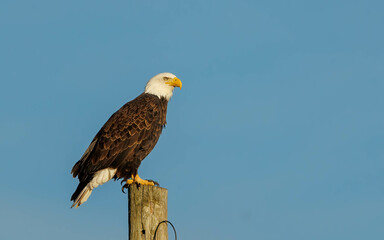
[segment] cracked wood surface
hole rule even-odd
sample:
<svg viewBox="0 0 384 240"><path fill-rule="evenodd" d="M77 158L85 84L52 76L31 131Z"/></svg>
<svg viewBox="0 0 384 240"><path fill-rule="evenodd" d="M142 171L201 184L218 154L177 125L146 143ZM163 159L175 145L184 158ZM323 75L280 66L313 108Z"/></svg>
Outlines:
<svg viewBox="0 0 384 240"><path fill-rule="evenodd" d="M138 186L135 184L129 185L128 193L129 203L128 201L129 217L129 240L153 240L154 233L157 226L160 222L167 219L167 196L168 190L164 188L153 186ZM157 232L156 237L157 240L168 240L168 235L167 224L161 224Z"/></svg>

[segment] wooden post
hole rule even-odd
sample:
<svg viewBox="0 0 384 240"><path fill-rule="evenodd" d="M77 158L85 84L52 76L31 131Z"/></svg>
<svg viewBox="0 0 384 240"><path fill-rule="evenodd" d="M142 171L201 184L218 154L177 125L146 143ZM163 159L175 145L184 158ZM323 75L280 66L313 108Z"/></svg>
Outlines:
<svg viewBox="0 0 384 240"><path fill-rule="evenodd" d="M154 235L156 228L160 222L167 219L167 195L168 191L167 189L153 186L146 186L133 184L129 186L128 193L128 208L129 214L128 218L129 230L129 240L153 240ZM168 235L167 224L162 223L159 227L156 234L156 240L168 240Z"/></svg>

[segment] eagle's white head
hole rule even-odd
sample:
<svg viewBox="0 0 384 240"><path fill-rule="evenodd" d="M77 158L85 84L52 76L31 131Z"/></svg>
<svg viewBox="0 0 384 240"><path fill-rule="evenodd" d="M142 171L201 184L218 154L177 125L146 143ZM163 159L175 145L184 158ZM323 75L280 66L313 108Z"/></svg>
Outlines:
<svg viewBox="0 0 384 240"><path fill-rule="evenodd" d="M159 97L159 98L163 97L167 99L168 100L172 97L173 93L174 87L179 87L181 90L182 86L182 83L174 74L170 73L160 73L149 80L145 88L145 93L147 93L155 95Z"/></svg>

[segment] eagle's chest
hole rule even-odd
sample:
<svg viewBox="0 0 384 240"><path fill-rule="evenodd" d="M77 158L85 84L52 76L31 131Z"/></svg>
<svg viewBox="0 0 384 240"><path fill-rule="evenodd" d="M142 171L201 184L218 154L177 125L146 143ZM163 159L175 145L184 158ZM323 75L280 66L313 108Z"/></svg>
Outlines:
<svg viewBox="0 0 384 240"><path fill-rule="evenodd" d="M158 141L161 134L162 130L166 123L167 102L157 98L152 100L151 108L147 108L146 111L139 110L137 119L133 120L131 125L133 129L127 129L125 138L126 140L125 144L129 147L122 153L120 160L116 159L116 165L118 169L117 175L120 177L129 177L133 174L136 174L141 162L153 149Z"/></svg>
<svg viewBox="0 0 384 240"><path fill-rule="evenodd" d="M140 142L130 153L125 156L124 160L119 163L117 174L119 178L125 177L125 178L129 177L133 174L136 174L142 160L144 160L153 149L158 141L163 127L163 126L159 124L153 127L152 131L150 131L144 136Z"/></svg>
<svg viewBox="0 0 384 240"><path fill-rule="evenodd" d="M138 146L137 148L134 156L135 160L140 161L142 161L153 149L158 141L162 131L162 125L158 124L157 125L153 127L152 131L149 132L147 137L144 138Z"/></svg>

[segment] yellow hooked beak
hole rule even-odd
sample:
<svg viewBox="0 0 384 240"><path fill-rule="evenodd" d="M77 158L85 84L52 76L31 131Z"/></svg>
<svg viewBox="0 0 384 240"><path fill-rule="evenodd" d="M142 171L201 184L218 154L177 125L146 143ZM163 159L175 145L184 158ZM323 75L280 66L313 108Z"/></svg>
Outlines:
<svg viewBox="0 0 384 240"><path fill-rule="evenodd" d="M179 87L180 89L182 88L182 84L181 80L176 77L174 78L169 80L165 82L167 84L175 87Z"/></svg>

